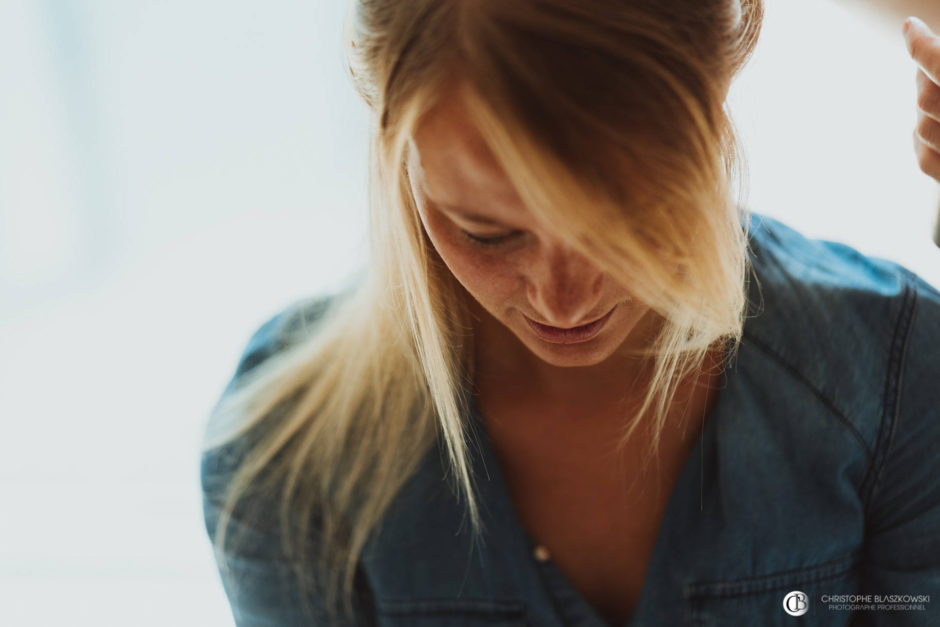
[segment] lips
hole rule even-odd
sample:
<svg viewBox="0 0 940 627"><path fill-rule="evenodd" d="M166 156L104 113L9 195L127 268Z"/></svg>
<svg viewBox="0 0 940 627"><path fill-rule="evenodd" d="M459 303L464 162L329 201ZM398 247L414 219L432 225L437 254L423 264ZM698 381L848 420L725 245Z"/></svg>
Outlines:
<svg viewBox="0 0 940 627"><path fill-rule="evenodd" d="M600 318L592 322L576 327L565 329L546 325L536 322L525 316L526 321L536 334L544 340L554 343L567 344L587 341L597 335L615 310L612 308L609 312Z"/></svg>

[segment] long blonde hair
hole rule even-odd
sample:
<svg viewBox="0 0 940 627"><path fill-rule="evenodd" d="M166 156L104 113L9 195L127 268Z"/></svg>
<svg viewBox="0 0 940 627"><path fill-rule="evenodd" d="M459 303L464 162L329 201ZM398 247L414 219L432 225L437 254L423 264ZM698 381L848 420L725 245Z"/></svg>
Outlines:
<svg viewBox="0 0 940 627"><path fill-rule="evenodd" d="M650 456L655 453L666 412L680 378L700 367L708 351L718 345L737 350L746 310L749 214L737 200L746 192L746 172L725 100L728 87L756 44L763 16L762 0L688 0L665 3L643 0L477 0L358 0L352 5L345 24L348 68L356 89L371 109L370 260L362 280L333 299L314 324L305 326L280 350L233 383L215 408L206 429L205 452L254 433L228 484L215 538L217 557L224 568L226 529L239 502L254 494L279 494L280 536L301 578L314 560L332 613L340 586L346 613L352 612L353 576L366 541L422 456L440 437L446 445L454 490L464 497L474 533L483 532L468 455L468 397L473 379L473 324L464 292L434 249L421 225L405 167L408 143L424 114L446 97L459 98L530 212L565 235L569 242L664 319L657 337L642 354L654 365L640 411L624 419L623 443L642 421L651 421Z"/></svg>

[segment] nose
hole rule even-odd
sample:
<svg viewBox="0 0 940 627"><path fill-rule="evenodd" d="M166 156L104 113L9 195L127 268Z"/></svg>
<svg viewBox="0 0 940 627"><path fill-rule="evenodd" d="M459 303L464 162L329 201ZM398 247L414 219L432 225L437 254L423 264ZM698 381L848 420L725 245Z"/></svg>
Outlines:
<svg viewBox="0 0 940 627"><path fill-rule="evenodd" d="M559 245L548 244L541 247L537 259L533 260L527 279L527 296L535 314L541 317L535 320L556 327L568 328L584 324L605 313L597 311L602 290L603 273L581 254Z"/></svg>

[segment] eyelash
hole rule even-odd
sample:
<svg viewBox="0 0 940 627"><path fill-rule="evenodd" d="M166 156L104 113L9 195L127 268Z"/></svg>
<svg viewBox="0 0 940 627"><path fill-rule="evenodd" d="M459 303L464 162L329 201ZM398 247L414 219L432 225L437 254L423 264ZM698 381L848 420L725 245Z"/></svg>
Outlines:
<svg viewBox="0 0 940 627"><path fill-rule="evenodd" d="M483 238L461 229L460 231L464 237L468 239L474 244L482 247L489 248L496 247L501 245L513 237L514 237L515 233L500 236Z"/></svg>

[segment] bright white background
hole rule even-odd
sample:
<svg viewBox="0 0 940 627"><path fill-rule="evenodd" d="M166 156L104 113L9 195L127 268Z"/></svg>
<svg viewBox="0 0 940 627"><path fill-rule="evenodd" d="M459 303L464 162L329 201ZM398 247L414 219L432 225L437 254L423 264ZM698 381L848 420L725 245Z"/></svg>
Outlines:
<svg viewBox="0 0 940 627"><path fill-rule="evenodd" d="M342 70L340 41L343 1L287 0L262 5L244 0L210 1L0 0L0 625L233 625L203 525L198 479L199 441L207 414L230 376L249 335L260 323L295 299L339 286L364 256L366 113ZM780 218L809 235L844 241L869 254L895 259L940 286L940 250L929 241L938 205L937 184L918 170L911 137L916 122L914 68L905 48L900 24L831 0L768 0L766 28L755 57L732 91L732 107L750 159L750 208Z"/></svg>

